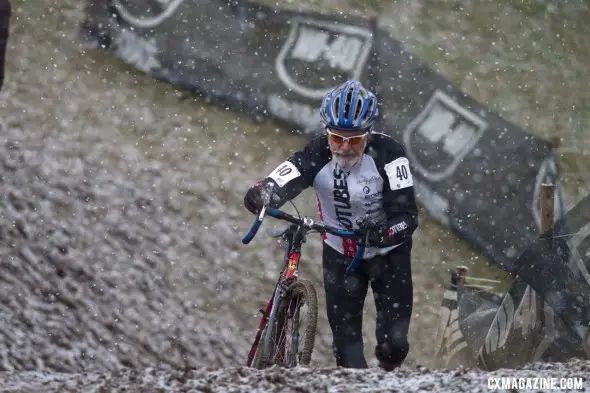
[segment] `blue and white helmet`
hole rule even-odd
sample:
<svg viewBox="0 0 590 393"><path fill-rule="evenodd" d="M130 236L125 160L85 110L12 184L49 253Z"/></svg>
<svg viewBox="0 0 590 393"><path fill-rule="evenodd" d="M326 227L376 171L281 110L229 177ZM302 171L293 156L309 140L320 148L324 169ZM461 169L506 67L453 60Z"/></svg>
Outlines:
<svg viewBox="0 0 590 393"><path fill-rule="evenodd" d="M366 89L359 81L353 80L349 80L327 93L322 102L320 110L320 115L325 126L335 129L346 131L368 130L374 123L378 115L378 101L375 95Z"/></svg>

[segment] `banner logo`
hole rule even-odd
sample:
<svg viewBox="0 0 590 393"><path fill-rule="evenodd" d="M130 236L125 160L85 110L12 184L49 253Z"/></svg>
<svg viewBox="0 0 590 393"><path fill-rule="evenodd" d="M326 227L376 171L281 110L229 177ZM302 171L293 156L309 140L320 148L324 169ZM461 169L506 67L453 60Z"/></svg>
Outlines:
<svg viewBox="0 0 590 393"><path fill-rule="evenodd" d="M440 181L453 174L462 160L473 148L483 135L488 126L486 121L472 112L462 107L449 96L440 90L437 90L430 99L425 107L414 120L410 122L404 132L403 138L407 153L418 171L430 181Z"/></svg>
<svg viewBox="0 0 590 393"><path fill-rule="evenodd" d="M121 18L131 25L138 28L153 28L159 25L172 15L184 0L144 0L140 1L136 0L111 0L111 3L115 8Z"/></svg>
<svg viewBox="0 0 590 393"><path fill-rule="evenodd" d="M279 78L287 88L306 98L313 99L321 99L331 88L349 79L360 79L372 46L372 32L368 29L355 26L320 21L304 18L293 18L291 22L291 30L276 60L275 66Z"/></svg>

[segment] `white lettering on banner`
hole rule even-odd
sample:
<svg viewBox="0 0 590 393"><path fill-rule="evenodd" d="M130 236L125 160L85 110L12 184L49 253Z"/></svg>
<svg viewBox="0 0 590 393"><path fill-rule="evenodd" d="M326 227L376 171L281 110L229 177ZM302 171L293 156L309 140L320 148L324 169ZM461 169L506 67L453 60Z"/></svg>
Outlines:
<svg viewBox="0 0 590 393"><path fill-rule="evenodd" d="M484 346L479 350L478 358L485 364L484 352L490 354L504 346L511 330L521 329L522 341L523 345L533 344L532 338L526 338L541 322L539 311L542 299L528 284L519 304L515 311L513 300L511 294L506 294L487 334L484 340ZM543 336L534 351L532 361L543 361L542 357L555 338L554 313L545 301L543 305L544 319ZM528 351L533 348L524 346L513 350L520 351Z"/></svg>
<svg viewBox="0 0 590 393"><path fill-rule="evenodd" d="M328 60L332 68L337 68L343 71L352 71L352 70L363 47L363 42L359 39L355 37L340 35L333 41L329 43L330 35L324 31L302 27L297 41L291 53L291 57L297 59L311 62L323 59Z"/></svg>
<svg viewBox="0 0 590 393"><path fill-rule="evenodd" d="M513 323L514 329L521 328L522 335L525 336L534 329L537 323L538 316L537 315L537 306L536 302L537 298L536 293L528 284L521 302L515 312Z"/></svg>
<svg viewBox="0 0 590 393"><path fill-rule="evenodd" d="M363 48L363 42L359 39L353 36L338 35L331 43L329 42L330 34L324 31L302 27L297 41L291 54L292 58L309 62L315 62L323 58L329 62L331 67L340 69L342 71L351 72L355 64L360 53Z"/></svg>
<svg viewBox="0 0 590 393"><path fill-rule="evenodd" d="M293 179L302 175L292 162L288 161L285 161L272 171L268 176L276 182L279 187L283 187L287 183Z"/></svg>
<svg viewBox="0 0 590 393"><path fill-rule="evenodd" d="M121 18L131 25L138 28L153 28L159 25L172 15L183 2L185 0L155 0L162 10L157 15L143 18L137 16L128 11L124 4L126 1L121 2L121 0L113 0L112 4L113 4ZM147 10L151 9L149 2L145 7Z"/></svg>
<svg viewBox="0 0 590 393"><path fill-rule="evenodd" d="M438 143L442 141L442 148L450 155L457 156L464 147L466 142L474 138L477 131L473 125L465 123L461 123L455 127L457 117L442 106L435 106L432 110L426 117L424 121L418 130L422 135L433 143Z"/></svg>
<svg viewBox="0 0 590 393"><path fill-rule="evenodd" d="M117 56L142 71L147 73L154 69L158 69L162 66L156 56L158 49L154 44L148 41L129 30L122 30L120 34L116 37L115 44L115 51Z"/></svg>
<svg viewBox="0 0 590 393"><path fill-rule="evenodd" d="M460 105L448 95L441 90L437 90L430 99L424 108L415 119L410 122L404 131L404 143L409 156L419 171L429 180L439 181L453 174L464 157L472 150L484 133L488 126L485 120ZM447 160L428 165L422 157L432 155L430 151L440 150L447 155ZM430 148L414 141L417 135L432 144ZM424 151L423 155L420 150Z"/></svg>
<svg viewBox="0 0 590 393"><path fill-rule="evenodd" d="M505 296L486 336L484 345L486 353L491 353L504 346L511 330L520 327L521 331L522 337L527 337L537 324L540 316L537 314L536 293L528 284L518 306L515 310L512 296L508 292Z"/></svg>
<svg viewBox="0 0 590 393"><path fill-rule="evenodd" d="M291 57L310 62L317 61L324 50L329 39L329 33L322 31L313 30L306 28L302 28L299 36L291 53Z"/></svg>
<svg viewBox="0 0 590 393"><path fill-rule="evenodd" d="M450 326L450 322L454 321L458 317L458 313L456 312L453 315L453 319L451 319L451 310L446 305L441 305L439 313L436 336L435 341L435 353L440 356L444 349L443 344L448 335L447 326ZM443 295L444 300L450 300L456 303L457 299L457 292L450 290L446 290ZM457 311L456 307L454 311Z"/></svg>
<svg viewBox="0 0 590 393"><path fill-rule="evenodd" d="M413 180L408 159L404 157L401 157L385 165L384 169L388 177L389 182L391 190L396 190L405 188L413 186Z"/></svg>
<svg viewBox="0 0 590 393"><path fill-rule="evenodd" d="M267 103L268 109L270 113L279 118L308 128L312 128L316 127L320 124L318 112L309 105L293 101L286 100L275 95L269 95Z"/></svg>
<svg viewBox="0 0 590 393"><path fill-rule="evenodd" d="M584 387L584 378L580 377L563 377L559 378L555 377L488 377L488 389L501 390L532 390L536 391L543 390L582 390Z"/></svg>
<svg viewBox="0 0 590 393"><path fill-rule="evenodd" d="M322 82L319 87L314 81L304 81L316 72L314 66L304 67L309 71L309 75L301 75L302 72L289 71L287 64L291 59L308 63L316 63L326 60L331 67L346 74L341 82L347 79L360 79L364 67L367 61L372 45L372 32L368 29L357 26L305 18L296 17L291 20L291 30L276 60L275 65L278 76L285 86L304 97L314 99L321 99L339 81Z"/></svg>
<svg viewBox="0 0 590 393"><path fill-rule="evenodd" d="M488 354L494 352L505 344L511 326L514 313L514 304L511 295L507 292L495 316L491 326L485 338L484 345L485 350Z"/></svg>
<svg viewBox="0 0 590 393"><path fill-rule="evenodd" d="M446 360L447 365L453 361L456 355L460 355L460 352L468 348L468 346L459 324L459 312L455 305L452 310L448 306L441 305L439 313L438 324L435 342L435 352L438 357L442 355ZM457 291L446 290L443 297L456 303L457 299Z"/></svg>

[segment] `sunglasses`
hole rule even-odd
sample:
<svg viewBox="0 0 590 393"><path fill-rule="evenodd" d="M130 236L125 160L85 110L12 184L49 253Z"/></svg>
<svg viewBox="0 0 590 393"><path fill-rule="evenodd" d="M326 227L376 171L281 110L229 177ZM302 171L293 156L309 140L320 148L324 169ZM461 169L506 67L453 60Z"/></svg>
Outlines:
<svg viewBox="0 0 590 393"><path fill-rule="evenodd" d="M360 144L366 140L368 132L363 133L365 134L355 136L347 137L334 133L328 128L325 129L328 135L329 140L337 144L342 144L348 142L350 146L355 146Z"/></svg>

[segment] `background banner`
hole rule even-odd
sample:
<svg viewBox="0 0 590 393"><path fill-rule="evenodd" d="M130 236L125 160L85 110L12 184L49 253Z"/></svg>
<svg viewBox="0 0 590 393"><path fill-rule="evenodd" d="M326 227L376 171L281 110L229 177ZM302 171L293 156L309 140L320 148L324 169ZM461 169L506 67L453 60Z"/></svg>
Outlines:
<svg viewBox="0 0 590 393"><path fill-rule="evenodd" d="M376 128L402 141L413 166L419 202L435 217L507 271L515 272L517 259L537 237L540 225L538 195L541 182L556 184L556 218L563 216L563 204L555 159L548 143L510 123L464 94L383 30L377 29L375 20L339 15L328 15L281 10L243 1L195 0L106 0L89 2L81 35L91 46L104 49L142 71L205 96L217 103L249 115L256 119L274 119L296 130L314 135L320 128L318 109L323 95L332 87L350 78L357 78L374 90L380 98L382 118Z"/></svg>

